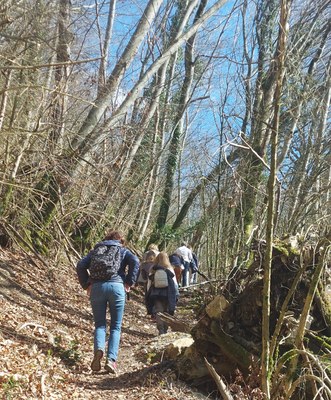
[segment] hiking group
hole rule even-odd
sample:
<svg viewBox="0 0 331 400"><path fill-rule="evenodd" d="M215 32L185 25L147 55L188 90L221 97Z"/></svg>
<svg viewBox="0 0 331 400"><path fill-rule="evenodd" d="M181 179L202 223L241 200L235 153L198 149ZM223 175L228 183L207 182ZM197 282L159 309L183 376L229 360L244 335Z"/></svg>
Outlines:
<svg viewBox="0 0 331 400"><path fill-rule="evenodd" d="M93 249L88 254L78 261L76 269L79 282L83 289L87 291L91 305L94 323L94 355L91 365L92 371L97 372L101 370L101 360L106 354L104 368L107 372L116 374L122 323L126 299L126 295L137 282L144 284L145 302L147 313L155 322L160 335L166 333L168 329L167 323L162 320L159 314L165 312L171 315L174 314L179 295L179 286L186 287L191 283L197 283L198 262L196 256L188 245L184 242L170 255L163 251L159 252L158 247L154 244L150 245L148 249L144 254L141 261L125 245L124 235L118 231L112 229L101 242L96 243ZM109 309L110 321L108 340L106 340L107 332L107 309Z"/></svg>

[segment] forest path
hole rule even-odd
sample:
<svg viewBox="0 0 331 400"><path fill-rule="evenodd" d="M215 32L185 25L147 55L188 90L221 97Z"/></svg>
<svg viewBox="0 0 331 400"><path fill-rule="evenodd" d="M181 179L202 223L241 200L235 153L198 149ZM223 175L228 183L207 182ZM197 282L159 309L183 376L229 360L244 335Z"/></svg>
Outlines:
<svg viewBox="0 0 331 400"><path fill-rule="evenodd" d="M141 287L134 288L126 304L118 362L118 373L115 377L102 371L93 374L89 368L93 354L93 322L88 297L78 284L74 268L65 264L60 267L45 264L22 252L14 253L0 249L0 305L1 309L0 330L0 398L20 400L83 399L168 400L189 400L207 398L182 382L178 380L168 364L151 363L149 349L152 343L157 347L157 341L173 341L176 334L171 332L165 335L159 336L155 325L146 314Z"/></svg>

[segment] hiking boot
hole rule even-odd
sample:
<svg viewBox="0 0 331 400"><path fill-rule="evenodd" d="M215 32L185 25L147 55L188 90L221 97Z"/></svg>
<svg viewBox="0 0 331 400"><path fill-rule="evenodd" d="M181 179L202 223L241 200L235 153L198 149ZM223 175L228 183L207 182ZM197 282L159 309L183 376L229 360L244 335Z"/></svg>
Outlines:
<svg viewBox="0 0 331 400"><path fill-rule="evenodd" d="M101 370L101 362L100 362L103 356L103 351L99 349L95 351L94 357L91 364L91 369L96 372Z"/></svg>
<svg viewBox="0 0 331 400"><path fill-rule="evenodd" d="M105 367L104 367L107 372L111 373L116 375L117 373L117 367L116 362L110 359L107 359L105 365Z"/></svg>

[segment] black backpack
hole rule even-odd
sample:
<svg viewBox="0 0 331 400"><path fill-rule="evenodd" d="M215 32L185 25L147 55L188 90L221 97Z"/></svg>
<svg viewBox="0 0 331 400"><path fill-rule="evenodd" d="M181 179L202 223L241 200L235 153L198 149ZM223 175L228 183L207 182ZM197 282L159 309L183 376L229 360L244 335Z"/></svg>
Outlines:
<svg viewBox="0 0 331 400"><path fill-rule="evenodd" d="M118 273L121 265L121 255L120 246L112 245L100 245L93 249L91 253L90 264L89 270L91 279L105 281L110 279L113 275Z"/></svg>

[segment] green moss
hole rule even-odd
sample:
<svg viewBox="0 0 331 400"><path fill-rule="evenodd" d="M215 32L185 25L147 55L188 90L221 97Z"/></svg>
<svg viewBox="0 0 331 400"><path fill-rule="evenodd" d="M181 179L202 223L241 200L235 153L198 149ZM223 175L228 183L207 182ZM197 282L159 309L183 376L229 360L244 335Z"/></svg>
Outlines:
<svg viewBox="0 0 331 400"><path fill-rule="evenodd" d="M155 352L151 352L147 354L147 362L150 363L157 362L158 360L158 354Z"/></svg>
<svg viewBox="0 0 331 400"><path fill-rule="evenodd" d="M331 301L330 301L328 296L326 293L325 289L324 287L322 291L319 290L318 292L322 305L322 306L324 313L324 318L326 323L328 327L329 333L331 336Z"/></svg>
<svg viewBox="0 0 331 400"><path fill-rule="evenodd" d="M283 254L287 257L291 257L300 255L300 249L297 247L293 247L290 242L289 242L282 240L276 240L274 244L273 243L273 248L282 254Z"/></svg>
<svg viewBox="0 0 331 400"><path fill-rule="evenodd" d="M253 266L255 265L255 256L253 251L252 250L249 254L249 256L247 262L247 269L249 269Z"/></svg>
<svg viewBox="0 0 331 400"><path fill-rule="evenodd" d="M281 253L287 256L288 258L290 254L290 253L288 249L285 247L279 244L274 244L273 247L275 249Z"/></svg>

